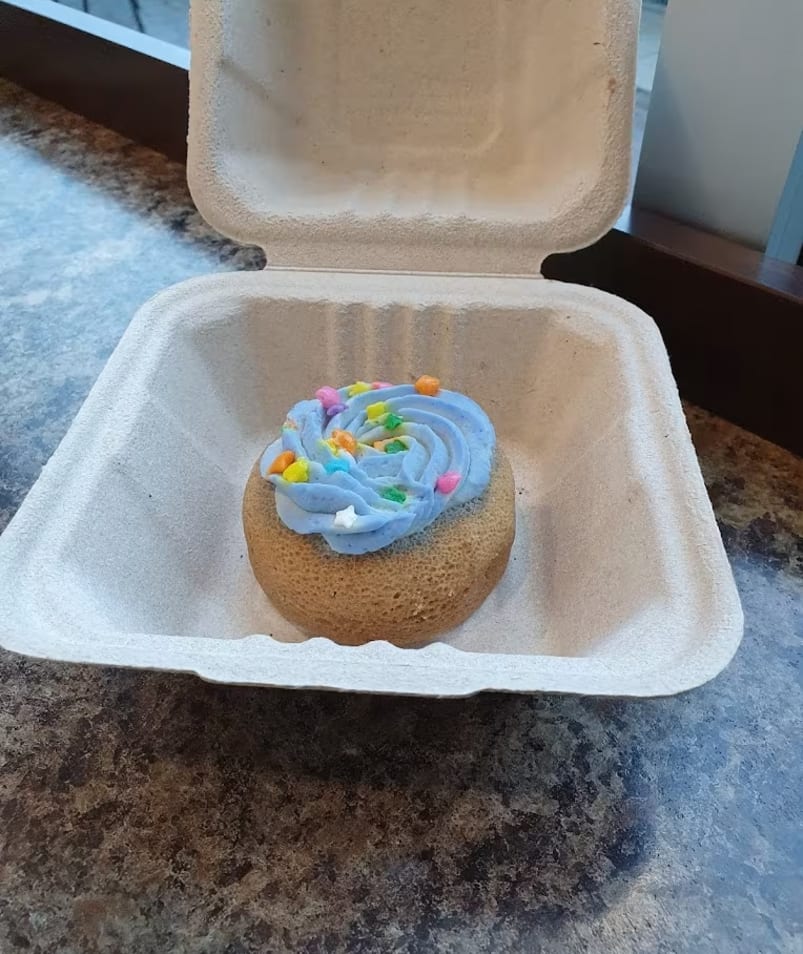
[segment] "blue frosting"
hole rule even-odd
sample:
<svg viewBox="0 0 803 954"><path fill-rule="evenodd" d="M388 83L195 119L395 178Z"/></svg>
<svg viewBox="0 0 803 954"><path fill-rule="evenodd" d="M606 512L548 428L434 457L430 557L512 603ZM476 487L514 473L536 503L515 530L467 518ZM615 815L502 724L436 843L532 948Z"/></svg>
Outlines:
<svg viewBox="0 0 803 954"><path fill-rule="evenodd" d="M275 485L277 514L287 527L300 534L320 533L335 552L358 555L376 551L428 526L448 508L460 505L482 494L489 484L496 437L488 416L474 401L459 393L441 389L435 397L420 395L411 384L366 391L349 399L347 387L339 390L345 410L328 419L319 399L301 401L290 410L281 437L268 446L260 462L261 474ZM309 461L309 481L292 483L277 475L267 475L272 462L284 450ZM367 407L382 400L390 412L402 418L403 424L386 431L382 420L367 420ZM360 442L355 456L343 449L334 450L326 441L335 429L347 430ZM457 472L462 478L452 494L436 491L436 480L446 472ZM372 446L375 441L401 439L407 450L389 454ZM351 527L334 526L336 513L353 505L357 518ZM401 490L407 497L402 504L381 495L392 487Z"/></svg>

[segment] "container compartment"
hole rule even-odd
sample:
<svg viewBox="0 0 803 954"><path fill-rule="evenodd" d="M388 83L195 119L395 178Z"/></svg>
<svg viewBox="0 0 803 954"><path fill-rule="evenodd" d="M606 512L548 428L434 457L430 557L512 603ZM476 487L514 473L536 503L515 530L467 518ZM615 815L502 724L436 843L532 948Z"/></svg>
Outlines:
<svg viewBox="0 0 803 954"><path fill-rule="evenodd" d="M537 274L544 254L589 244L615 221L627 196L639 0L317 0L204 0L193 5L189 178L194 200L205 217L220 231L239 240L264 246L272 265Z"/></svg>
<svg viewBox="0 0 803 954"><path fill-rule="evenodd" d="M658 332L651 320L630 305L601 293L536 279L395 276L276 272L217 276L188 282L159 295L138 314L65 439L1 541L0 578L16 580L0 597L0 637L6 647L49 657L193 671L225 681L449 695L488 689L538 689L644 695L677 691L708 679L730 659L741 633L741 611ZM381 642L354 649L307 637L275 612L251 575L240 518L241 492L251 466L294 402L323 383L339 384L362 377L404 381L424 371L475 397L487 410L515 467L518 529L511 562L502 581L477 614L424 650L400 650Z"/></svg>

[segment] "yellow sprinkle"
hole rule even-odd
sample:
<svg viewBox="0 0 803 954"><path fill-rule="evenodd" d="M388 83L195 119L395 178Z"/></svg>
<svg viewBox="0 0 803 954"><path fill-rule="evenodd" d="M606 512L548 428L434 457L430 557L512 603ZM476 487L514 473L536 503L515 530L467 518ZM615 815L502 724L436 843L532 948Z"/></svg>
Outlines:
<svg viewBox="0 0 803 954"><path fill-rule="evenodd" d="M324 444L329 446L333 453L337 454L340 448L336 441L332 437L323 441Z"/></svg>
<svg viewBox="0 0 803 954"><path fill-rule="evenodd" d="M386 414L388 410L385 402L379 401L368 406L366 410L367 418L370 420L375 420Z"/></svg>
<svg viewBox="0 0 803 954"><path fill-rule="evenodd" d="M366 392L372 390L371 384L362 381L358 381L349 387L347 392L349 397L353 397Z"/></svg>
<svg viewBox="0 0 803 954"><path fill-rule="evenodd" d="M307 482L309 479L309 463L306 459L302 458L297 460L285 469L282 475L284 479L290 482Z"/></svg>

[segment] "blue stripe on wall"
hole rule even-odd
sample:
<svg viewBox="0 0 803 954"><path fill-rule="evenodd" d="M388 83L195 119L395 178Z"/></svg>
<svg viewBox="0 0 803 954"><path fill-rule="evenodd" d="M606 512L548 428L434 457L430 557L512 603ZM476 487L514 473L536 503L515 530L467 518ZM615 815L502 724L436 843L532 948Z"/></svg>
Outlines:
<svg viewBox="0 0 803 954"><path fill-rule="evenodd" d="M775 214L766 250L767 255L791 263L797 263L803 251L803 132L793 158L790 171Z"/></svg>

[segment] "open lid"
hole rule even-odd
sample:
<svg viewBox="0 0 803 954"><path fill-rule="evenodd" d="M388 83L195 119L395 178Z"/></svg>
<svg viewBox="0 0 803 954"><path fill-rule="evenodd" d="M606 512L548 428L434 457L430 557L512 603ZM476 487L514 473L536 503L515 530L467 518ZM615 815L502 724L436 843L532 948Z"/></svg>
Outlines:
<svg viewBox="0 0 803 954"><path fill-rule="evenodd" d="M465 273L538 273L545 255L589 245L615 222L627 199L639 0L193 0L188 179L197 208L217 230L242 242L264 247L270 265Z"/></svg>

